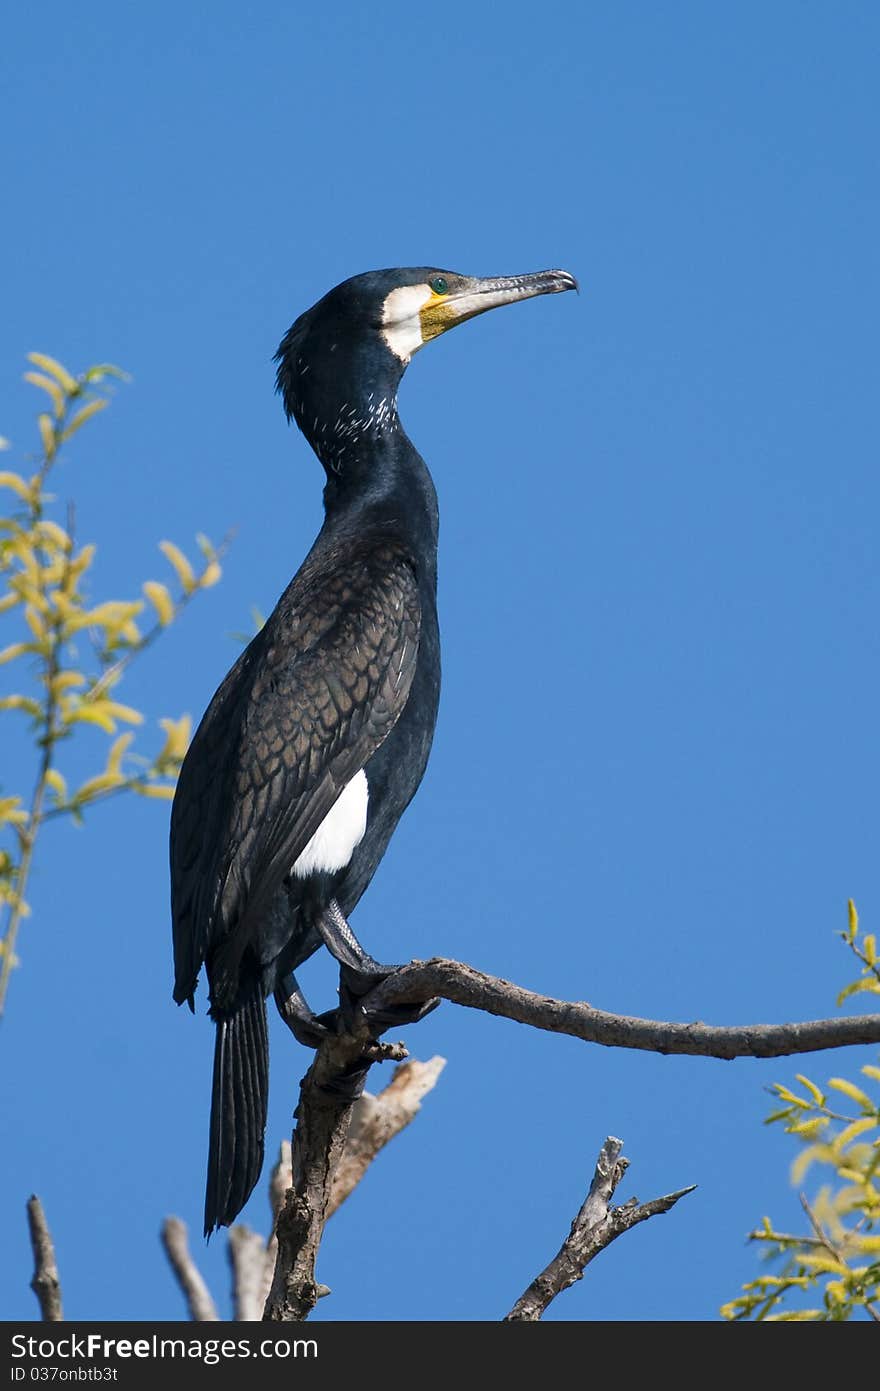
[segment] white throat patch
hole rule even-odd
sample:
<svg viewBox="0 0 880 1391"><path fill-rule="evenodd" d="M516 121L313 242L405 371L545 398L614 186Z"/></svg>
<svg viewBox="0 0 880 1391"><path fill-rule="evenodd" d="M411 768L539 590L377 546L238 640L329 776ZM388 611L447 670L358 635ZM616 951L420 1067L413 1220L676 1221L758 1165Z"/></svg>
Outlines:
<svg viewBox="0 0 880 1391"><path fill-rule="evenodd" d="M390 349L403 363L408 363L411 357L424 343L420 314L421 309L432 299L432 292L428 284L398 287L389 293L383 306L383 336Z"/></svg>
<svg viewBox="0 0 880 1391"><path fill-rule="evenodd" d="M335 872L348 864L355 849L365 834L369 791L365 773L362 768L345 787L293 865L292 872L295 877L303 878L314 872Z"/></svg>

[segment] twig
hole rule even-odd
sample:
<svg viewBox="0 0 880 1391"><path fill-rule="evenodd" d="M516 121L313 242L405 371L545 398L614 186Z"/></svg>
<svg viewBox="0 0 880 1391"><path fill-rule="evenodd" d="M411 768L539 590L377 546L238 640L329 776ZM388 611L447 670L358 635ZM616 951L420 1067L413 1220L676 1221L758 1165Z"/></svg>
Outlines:
<svg viewBox="0 0 880 1391"><path fill-rule="evenodd" d="M799 1198L805 1213L812 1227L818 1242L831 1256L838 1264L849 1269L849 1264L841 1248L834 1243L822 1225L804 1193L800 1193ZM880 1313L874 1303L866 1300L864 1307L871 1318L876 1322L880 1323ZM803 1244L807 1244L809 1239L804 1239Z"/></svg>
<svg viewBox="0 0 880 1391"><path fill-rule="evenodd" d="M261 1320L270 1292L277 1258L278 1244L276 1231L277 1221L287 1192L292 1186L292 1154L290 1141L286 1139L281 1142L278 1158L270 1176L269 1195L271 1214L271 1222L270 1235L265 1247L263 1274L257 1318Z"/></svg>
<svg viewBox="0 0 880 1391"><path fill-rule="evenodd" d="M36 780L26 823L20 834L21 857L15 875L15 887L8 905L9 915L2 941L3 950L0 954L0 1019L4 1012L11 975L15 962L15 948L19 929L26 910L25 897L35 851L36 840L45 817L44 806L55 746L59 736L56 724L59 708L56 680L61 669L61 651L63 647L63 618L60 612L49 623L49 648L42 659L44 669L42 675L46 689L45 703L38 719L42 731L37 744L41 749ZM70 574L73 541L65 557L61 586L62 591ZM72 512L67 522L72 532Z"/></svg>
<svg viewBox="0 0 880 1391"><path fill-rule="evenodd" d="M600 1150L588 1196L572 1224L570 1232L557 1254L529 1286L506 1317L505 1321L538 1321L557 1295L581 1278L588 1263L620 1235L652 1216L669 1211L683 1195L693 1191L694 1185L640 1205L635 1197L619 1207L611 1207L611 1199L628 1166L628 1161L621 1153L623 1141L609 1136Z"/></svg>
<svg viewBox="0 0 880 1391"><path fill-rule="evenodd" d="M179 1285L187 1302L190 1318L194 1321L219 1321L220 1317L213 1299L189 1251L186 1225L177 1217L169 1217L164 1221L161 1231L161 1240Z"/></svg>
<svg viewBox="0 0 880 1391"><path fill-rule="evenodd" d="M33 1194L26 1204L30 1238L34 1259L34 1273L30 1283L39 1303L42 1319L47 1322L63 1322L61 1290L54 1247L40 1199Z"/></svg>
<svg viewBox="0 0 880 1391"><path fill-rule="evenodd" d="M408 964L386 978L362 1002L365 1008L375 1012L397 1003L421 1001L437 997L552 1032L564 1034L605 1046L647 1050L661 1053L709 1056L721 1059L741 1057L769 1058L852 1045L880 1042L880 1013L783 1024L762 1024L739 1026L711 1026L698 1021L690 1024L650 1020L609 1013L582 1002L568 1002L541 995L453 960L435 958Z"/></svg>

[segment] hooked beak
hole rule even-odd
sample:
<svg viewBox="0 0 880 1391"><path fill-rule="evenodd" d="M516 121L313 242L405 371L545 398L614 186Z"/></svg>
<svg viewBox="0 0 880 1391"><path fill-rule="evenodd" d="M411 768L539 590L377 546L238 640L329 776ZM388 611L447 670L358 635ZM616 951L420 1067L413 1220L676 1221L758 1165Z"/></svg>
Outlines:
<svg viewBox="0 0 880 1391"><path fill-rule="evenodd" d="M579 290L578 282L568 271L553 269L523 275L495 278L465 278L446 295L432 298L420 312L423 341L427 341L457 324L496 307L539 295L560 293L569 290Z"/></svg>

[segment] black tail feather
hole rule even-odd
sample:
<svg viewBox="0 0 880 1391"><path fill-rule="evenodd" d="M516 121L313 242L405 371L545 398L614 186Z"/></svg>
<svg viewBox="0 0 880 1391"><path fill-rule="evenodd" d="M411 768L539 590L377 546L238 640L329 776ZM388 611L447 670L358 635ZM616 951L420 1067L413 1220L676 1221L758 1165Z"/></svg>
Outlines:
<svg viewBox="0 0 880 1391"><path fill-rule="evenodd" d="M266 1009L258 979L233 1015L216 1021L216 1029L207 1184L205 1206L205 1236L218 1227L230 1225L244 1206L258 1179L263 1165L268 1093L268 1042Z"/></svg>

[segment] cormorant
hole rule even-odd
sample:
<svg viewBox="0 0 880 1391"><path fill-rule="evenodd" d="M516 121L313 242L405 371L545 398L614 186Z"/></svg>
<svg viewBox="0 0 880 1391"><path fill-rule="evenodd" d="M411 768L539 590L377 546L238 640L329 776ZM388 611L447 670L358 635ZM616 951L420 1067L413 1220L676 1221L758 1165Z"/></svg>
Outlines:
<svg viewBox="0 0 880 1391"><path fill-rule="evenodd" d="M196 732L180 773L171 818L171 871L176 1000L191 1005L202 963L206 968L216 1032L204 1232L233 1222L252 1191L262 1167L268 1090L267 997L273 993L281 1015L300 1040L315 1046L334 1019L311 1014L293 972L324 942L340 964L343 1009L389 972L362 950L347 923L424 773L433 735L440 688L440 655L436 601L438 507L430 472L399 424L397 387L414 352L449 328L487 310L529 297L577 288L575 278L560 269L497 279L475 279L435 268L374 271L343 282L297 319L277 349L277 384L289 420L293 417L326 470L325 520L313 547L267 621L221 683ZM425 1006L373 1021L378 1028L420 1017Z"/></svg>

